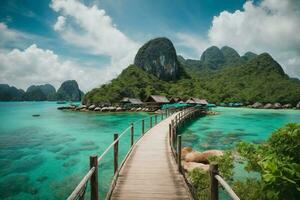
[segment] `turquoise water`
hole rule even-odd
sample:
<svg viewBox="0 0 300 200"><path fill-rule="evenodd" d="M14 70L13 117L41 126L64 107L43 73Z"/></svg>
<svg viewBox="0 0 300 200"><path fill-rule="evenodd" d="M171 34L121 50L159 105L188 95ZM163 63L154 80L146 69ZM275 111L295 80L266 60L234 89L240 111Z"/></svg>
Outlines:
<svg viewBox="0 0 300 200"><path fill-rule="evenodd" d="M290 122L300 122L300 110L272 110L260 109L238 108L229 108L217 107L219 108L212 109L220 114L216 115L211 115L200 118L188 124L184 129L182 133L183 146L191 146L196 150L219 149L225 150L226 149L232 149L236 143L242 140L256 143L260 143L268 138L269 135L275 130Z"/></svg>
<svg viewBox="0 0 300 200"><path fill-rule="evenodd" d="M148 116L146 113L107 113L103 114L89 113L83 113L68 111L60 111L56 109L57 105L53 102L0 102L0 199L65 199L89 168L89 155L102 153L108 146L112 142L114 133L119 132L127 128L130 123ZM99 178L101 190L101 196L104 196L109 185L112 174L112 151L110 151L103 161L99 168ZM120 145L121 159L125 154L129 147L129 133L121 141ZM33 114L40 114L40 117L32 117ZM138 129L135 137L138 137Z"/></svg>
<svg viewBox="0 0 300 200"><path fill-rule="evenodd" d="M0 102L0 199L65 199L88 170L89 166L89 155L95 154L100 155L113 140L113 134L121 131L128 127L129 123L150 116L146 113L83 113L67 111L60 111L56 109L57 105L51 102ZM288 110L258 110L238 108L216 108L219 115L203 117L191 123L184 129L183 140L185 146L192 146L197 150L214 149L225 149L232 148L235 142L242 140L260 142L268 137L271 132L289 122L300 122L300 111ZM100 164L99 171L99 185L101 198L107 192L113 172L112 165L112 151L110 151ZM120 140L120 162L129 148L129 133ZM140 135L140 121L135 127L135 139ZM145 126L149 129L149 120L147 120ZM33 114L40 114L40 117L32 117Z"/></svg>
<svg viewBox="0 0 300 200"><path fill-rule="evenodd" d="M269 135L275 130L290 122L300 122L300 110L269 110L259 109L237 108L227 108L217 107L219 108L212 109L220 114L216 115L211 115L196 119L185 126L181 129L183 146L190 146L194 149L200 151L211 149L217 149L226 150L234 148L235 144L240 141L247 141L256 143L260 143L268 138ZM234 179L243 179L249 177L259 178L259 174L253 172L249 173L244 170L244 164L236 162L234 164ZM220 199L227 200L231 199L227 193L223 189L219 189Z"/></svg>

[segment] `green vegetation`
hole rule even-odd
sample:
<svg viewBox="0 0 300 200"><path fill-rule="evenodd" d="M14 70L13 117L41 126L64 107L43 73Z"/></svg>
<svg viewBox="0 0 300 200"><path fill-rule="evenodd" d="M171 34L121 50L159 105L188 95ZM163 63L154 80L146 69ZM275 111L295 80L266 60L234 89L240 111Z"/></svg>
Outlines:
<svg viewBox="0 0 300 200"><path fill-rule="evenodd" d="M63 82L59 89L57 90L56 97L57 100L61 100L76 101L80 101L83 95L83 94L82 90L81 92L78 85L76 81L74 80L70 80Z"/></svg>
<svg viewBox="0 0 300 200"><path fill-rule="evenodd" d="M263 54L244 62L242 65L229 67L221 66L217 69L211 69L206 65L201 65L202 61L190 60L183 61L182 58L177 59L181 62L181 68L189 74L188 78L184 77L176 81L163 81L136 66L132 65L125 69L117 78L106 84L87 93L84 99L84 103L102 103L104 102L117 103L121 98L126 96L144 99L150 94L154 94L172 96L177 96L183 98L187 98L192 96L207 99L211 102L215 103L226 102L241 102L247 104L254 103L258 101L264 103L270 102L289 103L296 105L300 98L300 81L296 79L292 79L285 75L279 64L273 60L271 56L267 54ZM233 59L227 58L228 62Z"/></svg>
<svg viewBox="0 0 300 200"><path fill-rule="evenodd" d="M231 185L241 199L248 200L255 200L259 199L264 200L272 199L273 200L294 200L299 199L300 193L300 124L288 124L274 132L267 141L261 144L255 144L242 142L237 145L237 151L240 155L242 160L245 164L245 170L259 173L260 177L256 179L252 178L249 178L245 180L232 180L231 170L233 169L232 161L228 152L222 157L219 158L218 162L220 166L221 174ZM208 199L206 192L207 192L209 185L209 175L199 170L195 170L188 174L196 188L198 199Z"/></svg>
<svg viewBox="0 0 300 200"><path fill-rule="evenodd" d="M209 177L210 179L209 173L197 168L188 173L188 177L191 181L193 185L195 188L196 194L196 198L199 200L208 200L210 196L210 188ZM229 151L226 152L225 152L223 156L218 156L220 157L213 156L209 157L209 162L212 163L217 163L219 166L219 174L227 180L232 180L233 172L233 156L231 152Z"/></svg>

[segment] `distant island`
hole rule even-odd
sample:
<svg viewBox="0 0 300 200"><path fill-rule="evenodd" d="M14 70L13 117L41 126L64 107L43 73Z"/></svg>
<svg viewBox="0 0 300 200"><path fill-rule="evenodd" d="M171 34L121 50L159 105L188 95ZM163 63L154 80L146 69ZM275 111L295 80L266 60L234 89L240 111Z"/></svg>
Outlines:
<svg viewBox="0 0 300 200"><path fill-rule="evenodd" d="M300 81L287 75L279 64L267 53L263 53L259 55L252 52L248 52L241 56L231 47L225 46L220 49L214 45L204 51L199 60L186 59L178 55L171 41L167 38L157 38L149 41L140 48L135 57L134 64L129 66L123 70L121 74L110 82L92 90L85 95L83 99L83 104L90 105L94 104L98 105L119 103L124 97L135 98L145 100L151 95L161 95L169 97L178 97L182 99L187 99L190 97L206 98L209 102L221 105L234 102L238 102L244 105L250 105L260 102L259 105L280 103L295 107L300 100Z"/></svg>
<svg viewBox="0 0 300 200"><path fill-rule="evenodd" d="M8 84L0 84L0 101L81 101L82 98L84 94L83 93L79 88L78 83L74 80L67 80L61 84L60 88L56 91L55 87L50 84L38 85L29 86L25 93L25 91L21 89L17 89L17 88L13 86L9 86Z"/></svg>

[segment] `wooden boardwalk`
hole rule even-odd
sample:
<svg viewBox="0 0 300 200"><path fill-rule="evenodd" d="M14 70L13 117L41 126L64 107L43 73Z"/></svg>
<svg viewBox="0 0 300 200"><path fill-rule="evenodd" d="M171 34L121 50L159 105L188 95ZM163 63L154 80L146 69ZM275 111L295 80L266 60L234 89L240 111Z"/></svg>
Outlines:
<svg viewBox="0 0 300 200"><path fill-rule="evenodd" d="M168 136L169 125L174 117L174 114L169 117L158 124L148 131L134 147L127 160L121 170L115 187L112 192L111 199L129 200L139 199L143 200L150 199L170 199L174 200L178 199L192 199L191 195L182 175L180 174L169 145Z"/></svg>

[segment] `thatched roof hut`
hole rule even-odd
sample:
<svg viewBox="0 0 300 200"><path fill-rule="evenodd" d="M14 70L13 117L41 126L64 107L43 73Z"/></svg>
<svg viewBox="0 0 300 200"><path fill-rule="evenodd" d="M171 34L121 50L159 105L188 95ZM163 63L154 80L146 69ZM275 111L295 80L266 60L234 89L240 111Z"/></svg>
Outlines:
<svg viewBox="0 0 300 200"><path fill-rule="evenodd" d="M169 99L170 103L176 103L181 101L181 98L177 97L173 97Z"/></svg>
<svg viewBox="0 0 300 200"><path fill-rule="evenodd" d="M204 105L204 106L208 105L208 104L207 100L203 99L201 99L192 97L190 98L185 102L189 104L193 104Z"/></svg>
<svg viewBox="0 0 300 200"><path fill-rule="evenodd" d="M147 98L146 102L149 103L154 103L161 104L170 103L170 102L167 98L166 96L152 95L151 95Z"/></svg>
<svg viewBox="0 0 300 200"><path fill-rule="evenodd" d="M141 105L144 103L138 98L131 98L125 97L119 102L124 105L126 104L135 105Z"/></svg>

